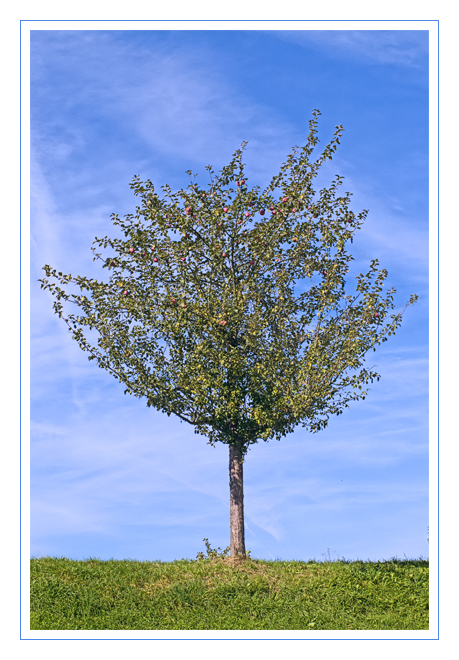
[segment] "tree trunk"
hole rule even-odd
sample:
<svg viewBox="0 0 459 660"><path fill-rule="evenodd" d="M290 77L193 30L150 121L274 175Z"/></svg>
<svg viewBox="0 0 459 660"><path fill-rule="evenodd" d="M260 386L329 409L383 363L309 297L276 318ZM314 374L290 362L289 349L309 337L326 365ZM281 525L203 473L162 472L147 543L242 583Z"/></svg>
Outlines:
<svg viewBox="0 0 459 660"><path fill-rule="evenodd" d="M242 453L240 447L236 445L229 445L229 452L230 496L230 553L231 557L245 557L244 515L243 500L243 472Z"/></svg>

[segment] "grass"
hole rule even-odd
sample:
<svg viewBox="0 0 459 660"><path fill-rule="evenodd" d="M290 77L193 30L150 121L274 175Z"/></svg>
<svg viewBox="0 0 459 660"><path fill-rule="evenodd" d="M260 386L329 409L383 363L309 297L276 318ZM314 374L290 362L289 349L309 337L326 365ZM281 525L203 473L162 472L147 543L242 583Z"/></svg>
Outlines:
<svg viewBox="0 0 459 660"><path fill-rule="evenodd" d="M428 609L428 560L393 560L379 562L347 561L269 561L250 559L240 563L218 556L197 560L182 560L170 562L149 562L88 559L83 561L47 557L31 559L31 615L30 626L32 630L425 630L429 628Z"/></svg>

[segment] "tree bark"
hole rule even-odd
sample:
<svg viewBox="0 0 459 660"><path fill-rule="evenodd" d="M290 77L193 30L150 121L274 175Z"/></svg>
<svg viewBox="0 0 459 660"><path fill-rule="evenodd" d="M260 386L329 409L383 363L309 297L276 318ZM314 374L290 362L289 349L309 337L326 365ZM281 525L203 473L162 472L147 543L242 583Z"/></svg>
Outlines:
<svg viewBox="0 0 459 660"><path fill-rule="evenodd" d="M230 554L232 558L239 557L245 557L244 515L243 500L243 471L242 454L240 446L234 445L229 445L230 505Z"/></svg>

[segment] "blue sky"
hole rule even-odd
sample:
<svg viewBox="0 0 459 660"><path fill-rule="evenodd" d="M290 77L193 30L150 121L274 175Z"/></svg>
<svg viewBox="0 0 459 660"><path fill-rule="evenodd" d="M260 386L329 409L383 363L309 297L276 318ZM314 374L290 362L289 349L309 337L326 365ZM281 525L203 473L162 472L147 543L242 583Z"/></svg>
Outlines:
<svg viewBox="0 0 459 660"><path fill-rule="evenodd" d="M124 395L122 386L83 354L52 310L52 299L38 285L44 263L75 275L100 276L90 250L93 239L113 233L109 215L131 213L137 203L128 186L134 175L177 189L188 185L187 168L206 180L205 166L223 167L243 140L249 140L245 160L251 183L265 185L294 146L304 144L312 109L319 108L321 145L326 146L337 123L346 129L336 157L325 166L317 186L327 185L337 173L345 177L343 189L353 193L353 210L369 209L368 219L353 246L356 268L363 271L376 256L389 271L389 284L396 287L399 308L416 292L419 302L406 311L401 330L372 356L382 379L373 385L368 397L331 422L326 430L313 435L300 428L279 442L260 443L250 450L245 465L246 546L256 558L321 559L328 549L338 557L369 559L428 556L428 251L428 31L93 31L32 31L31 44L31 555L172 560L197 555L206 536L214 547L229 544L229 499L227 446L211 447L187 425L147 408L143 402Z"/></svg>

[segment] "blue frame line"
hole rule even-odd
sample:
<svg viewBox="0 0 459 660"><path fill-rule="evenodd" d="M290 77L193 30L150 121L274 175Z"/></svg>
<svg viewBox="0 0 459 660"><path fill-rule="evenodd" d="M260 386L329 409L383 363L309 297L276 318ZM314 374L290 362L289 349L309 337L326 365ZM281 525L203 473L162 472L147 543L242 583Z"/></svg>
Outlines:
<svg viewBox="0 0 459 660"><path fill-rule="evenodd" d="M439 20L421 19L416 22L424 22L437 23L437 158L437 239L437 335L438 339L437 348L437 439L437 553L438 558L437 569L437 616L438 626L437 637L427 638L337 638L232 638L219 638L215 639L205 638L102 638L26 638L22 638L22 565L20 560L20 589L19 638L22 641L88 641L192 641L312 641L426 641L438 641L440 637L439 568L440 559L439 538L439 521L440 517L439 502L439 464L440 460L439 441L439 413L440 407L439 384L439 337L440 333L439 316L439 214L440 178L439 167L439 115L440 111L439 104ZM19 296L20 306L19 314L20 326L20 391L19 402L20 418L19 422L20 432L19 480L20 520L20 559L22 555L22 476L21 472L22 462L22 253L21 249L22 245L22 22L65 22L86 21L87 19L42 19L35 20L21 19L19 28L20 32L20 133L19 137L20 159L19 188L20 234L19 238L20 246L19 276L20 288ZM156 22L184 22L180 19L116 19L109 22ZM334 19L279 19L265 22L293 22L299 23L326 22L338 22ZM189 19L186 23L197 22L216 22L223 23L233 19ZM387 19L357 19L353 20L340 20L341 23L372 22L380 22ZM90 19L91 23L98 22L108 22L103 19ZM409 19L397 19L397 23L404 22L413 22ZM243 23L259 21L256 19L243 19Z"/></svg>
<svg viewBox="0 0 459 660"><path fill-rule="evenodd" d="M439 123L440 125L439 116L440 111L439 102L439 78L440 74L439 67L439 21L437 21L437 116L437 209L437 343L437 433L437 591L437 606L438 610L437 615L438 626L437 639L439 639L440 633L440 622L439 575L440 552L439 545L439 520L440 516L439 503L439 465L440 461L439 444L439 425L440 407L439 384L439 337L440 333L439 314L439 298L440 294L439 289L439 263L440 259L439 250L439 219L440 175L439 170L440 166L439 155Z"/></svg>
<svg viewBox="0 0 459 660"><path fill-rule="evenodd" d="M20 225L19 229L20 233L19 240L20 243L19 248L20 259L19 263L20 269L19 277L20 287L19 295L20 307L19 312L20 330L19 334L20 344L20 374L19 413L20 440L19 473L20 525L19 531L20 535L20 599L19 625L20 639L22 634L22 565L21 561L22 555L22 476L21 472L22 462L22 400L22 301L21 297L22 291L22 238L21 234L22 226L22 193L22 118L22 27L20 21L20 91L20 134L19 138L20 160L19 185L19 195Z"/></svg>

